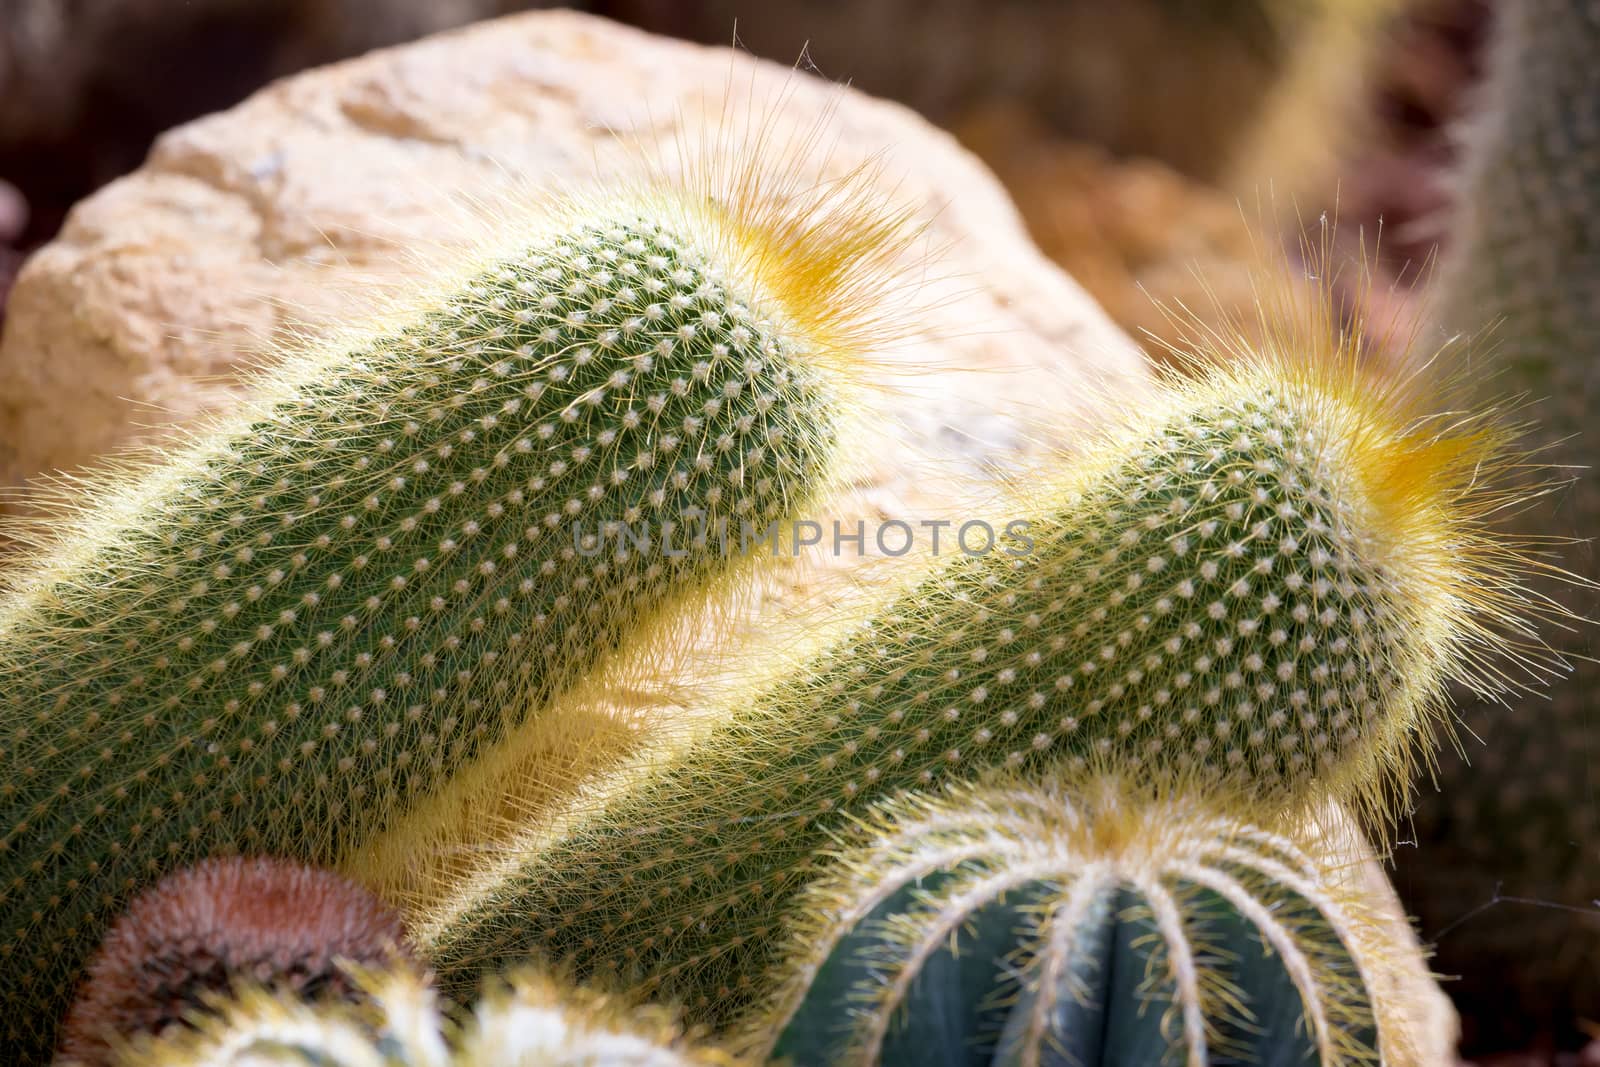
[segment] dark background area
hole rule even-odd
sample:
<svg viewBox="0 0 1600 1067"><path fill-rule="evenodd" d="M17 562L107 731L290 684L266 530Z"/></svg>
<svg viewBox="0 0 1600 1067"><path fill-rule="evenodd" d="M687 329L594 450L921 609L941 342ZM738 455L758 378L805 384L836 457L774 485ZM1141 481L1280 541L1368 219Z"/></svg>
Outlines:
<svg viewBox="0 0 1600 1067"><path fill-rule="evenodd" d="M750 51L788 64L804 52L823 74L910 104L941 126L970 129L974 114L1024 114L1040 140L1059 138L1099 146L1115 157L1148 157L1204 182L1212 180L1282 69L1294 24L1270 24L1254 0L1149 0L1112 4L1079 0L575 0L567 5L667 34L714 44L738 39ZM0 290L27 251L53 236L71 204L140 163L157 133L186 120L230 106L276 77L484 18L550 5L526 0L0 0ZM1439 125L1452 114L1471 68L1485 0L1428 0L1393 27L1371 99L1357 105L1380 119L1343 184L1342 218L1387 215L1392 236L1439 205L1429 173L1445 156ZM1412 234L1394 250L1402 260L1419 256L1436 234Z"/></svg>

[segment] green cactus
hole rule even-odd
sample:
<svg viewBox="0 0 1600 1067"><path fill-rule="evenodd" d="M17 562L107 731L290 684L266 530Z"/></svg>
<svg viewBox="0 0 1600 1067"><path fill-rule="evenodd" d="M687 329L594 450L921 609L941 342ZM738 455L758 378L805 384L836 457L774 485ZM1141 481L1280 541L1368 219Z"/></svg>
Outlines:
<svg viewBox="0 0 1600 1067"><path fill-rule="evenodd" d="M1436 290L1442 324L1449 332L1487 333L1487 355L1475 370L1497 394L1527 392L1545 458L1570 470L1577 486L1519 519L1526 531L1589 540L1600 531L1595 409L1600 402L1600 66L1600 6L1581 0L1525 0L1495 8L1486 83L1478 90L1478 112L1465 127L1460 193ZM1463 699L1463 752L1443 755L1436 786L1423 791L1407 843L1396 850L1397 885L1437 947L1441 971L1462 978L1447 984L1478 1028L1468 1041L1483 1049L1527 1047L1531 1029L1555 1028L1578 1047L1577 1020L1600 1018L1600 813L1595 801L1600 763L1600 670L1592 628L1571 629L1555 643L1574 662L1572 674L1550 691L1503 707ZM1589 587L1545 581L1537 587L1582 617L1600 618L1600 556L1588 543L1568 552L1565 562Z"/></svg>
<svg viewBox="0 0 1600 1067"><path fill-rule="evenodd" d="M156 1042L130 1042L113 1063L118 1067L233 1067L265 1063L319 1067L687 1067L724 1067L733 1061L718 1049L696 1046L670 1012L652 1006L636 1007L596 991L570 987L544 974L522 971L488 993L459 1029L445 1020L431 989L412 972L400 969L359 974L368 1002L362 1007L316 1005L254 989L207 1016L197 1016L195 1028Z"/></svg>
<svg viewBox="0 0 1600 1067"><path fill-rule="evenodd" d="M15 569L0 609L0 997L12 1009L0 1027L0 1060L29 1063L43 1057L87 955L130 896L165 872L220 852L272 853L330 867L528 723L543 701L730 573L740 573L738 534L790 517L835 478L854 360L883 324L873 300L910 235L902 216L882 209L859 171L810 185L798 166L774 180L736 154L672 185L625 189L575 205L424 300L399 323L309 354L263 380L245 411L154 464L108 478L31 564ZM693 535L731 528L733 552Z"/></svg>
<svg viewBox="0 0 1600 1067"><path fill-rule="evenodd" d="M1400 394L1361 373L1349 351L1242 358L1189 383L1175 381L1128 432L1087 456L1026 531L1032 547L956 558L779 682L684 724L684 739L584 795L569 811L518 841L451 903L412 927L420 948L452 990L530 953L542 953L680 997L700 1017L723 1020L756 990L778 919L834 829L872 800L990 768L1105 760L1134 774L1200 774L1266 818L1303 801L1341 795L1369 814L1386 809L1454 674L1493 680L1482 659L1496 648L1488 616L1514 609L1516 551L1478 532L1479 511L1501 503L1493 486L1497 434L1480 426L1413 421Z"/></svg>
<svg viewBox="0 0 1600 1067"><path fill-rule="evenodd" d="M998 782L936 798L910 796L884 806L828 873L803 894L773 1003L745 1024L746 1041L757 1050L798 1066L1068 1063L1078 1065L1247 1063L1267 1065L1422 1064L1408 1032L1408 1012L1381 980L1391 954L1418 953L1415 945L1393 940L1342 878L1350 857L1337 855L1310 833L1284 835L1255 828L1180 791L1160 798L1128 781L1105 777L1067 789L1054 782Z"/></svg>

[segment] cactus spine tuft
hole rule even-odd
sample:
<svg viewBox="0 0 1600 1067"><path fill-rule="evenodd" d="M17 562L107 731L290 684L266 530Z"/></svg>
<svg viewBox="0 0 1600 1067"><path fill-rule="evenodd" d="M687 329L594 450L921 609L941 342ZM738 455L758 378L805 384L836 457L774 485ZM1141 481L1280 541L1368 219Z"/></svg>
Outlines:
<svg viewBox="0 0 1600 1067"><path fill-rule="evenodd" d="M747 1036L760 1051L799 1066L948 1063L953 1050L961 1063L1186 1064L1376 1063L1421 1064L1406 1038L1403 1005L1383 1004L1367 973L1388 966L1385 954L1417 949L1393 942L1336 875L1347 859L1327 852L1310 835L1267 832L1176 791L1161 798L1123 779L1093 778L1073 788L1031 781L965 786L939 798L908 796L883 806L828 873L802 895L772 1009L754 1015Z"/></svg>
<svg viewBox="0 0 1600 1067"><path fill-rule="evenodd" d="M529 723L548 698L744 565L695 533L785 521L836 479L855 362L881 337L880 295L914 232L870 193L865 169L819 183L797 166L776 177L724 132L697 168L571 203L423 291L409 314L305 354L264 377L244 410L163 459L100 477L88 500L53 520L63 529L12 575L0 611L0 999L14 1008L0 1028L4 1059L41 1059L87 955L130 896L168 871L221 852L271 853L331 867Z"/></svg>
<svg viewBox="0 0 1600 1067"><path fill-rule="evenodd" d="M1479 532L1481 516L1504 502L1494 483L1500 434L1479 419L1441 423L1413 415L1402 386L1370 379L1347 350L1328 351L1273 345L1189 380L1171 380L1165 401L1085 459L1035 512L1027 547L953 560L778 683L735 697L675 745L595 788L414 932L448 985L468 990L476 976L538 951L664 989L707 1017L724 1018L756 992L778 919L836 827L873 800L992 768L1105 762L1137 773L1203 777L1263 819L1329 795L1349 800L1363 815L1388 814L1454 674L1494 684L1497 616L1519 611L1517 549Z"/></svg>

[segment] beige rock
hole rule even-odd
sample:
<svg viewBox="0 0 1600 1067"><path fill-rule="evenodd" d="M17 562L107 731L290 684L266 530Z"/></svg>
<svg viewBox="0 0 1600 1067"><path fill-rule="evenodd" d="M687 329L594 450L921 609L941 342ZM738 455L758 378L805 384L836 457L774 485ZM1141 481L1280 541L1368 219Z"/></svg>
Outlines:
<svg viewBox="0 0 1600 1067"><path fill-rule="evenodd" d="M327 317L329 295L370 274L392 274L409 244L438 237L452 191L489 189L510 172L537 181L578 178L621 158L608 127L647 144L670 135L679 115L717 106L728 91L768 98L789 89L795 113L814 116L830 97L821 83L714 49L666 41L585 16L549 12L493 22L284 80L226 112L178 128L161 137L143 168L78 205L58 238L30 259L11 296L0 352L0 484L18 485L42 472L68 468L227 404L239 387L238 371L301 317ZM836 123L839 164L886 151L886 180L929 221L932 242L955 246L944 260L948 297L902 357L917 364L939 363L941 374L904 380L903 414L930 440L977 436L1002 451L1033 434L996 415L1006 400L1022 400L1063 432L1091 380L1140 374L1136 350L1086 297L1028 243L1009 201L985 171L950 140L896 106L846 93Z"/></svg>

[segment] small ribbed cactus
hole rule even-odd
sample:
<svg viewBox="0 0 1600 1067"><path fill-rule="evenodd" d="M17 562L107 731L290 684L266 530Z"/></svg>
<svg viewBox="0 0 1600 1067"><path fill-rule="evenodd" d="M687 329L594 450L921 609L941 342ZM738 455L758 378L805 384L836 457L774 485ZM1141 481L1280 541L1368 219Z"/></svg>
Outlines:
<svg viewBox="0 0 1600 1067"><path fill-rule="evenodd" d="M1437 291L1444 329L1489 335L1484 359L1472 370L1498 395L1527 392L1546 461L1564 466L1577 484L1519 519L1524 530L1588 542L1568 550L1564 564L1590 583L1600 581L1600 557L1591 541L1600 533L1600 420L1600 75L1600 5L1591 0L1520 0L1495 6L1487 78L1476 98L1478 112L1464 128L1462 175ZM1436 790L1426 785L1414 821L1414 842L1396 850L1397 884L1428 937L1436 938L1440 968L1478 1029L1471 1044L1484 1050L1528 1047L1528 1028L1554 1028L1579 1047L1578 1021L1600 1018L1600 696L1600 666L1592 627L1571 628L1553 643L1573 661L1573 672L1549 692L1504 707L1463 700L1462 754L1443 755ZM1538 587L1585 618L1600 618L1600 598L1589 588L1548 581Z"/></svg>
<svg viewBox="0 0 1600 1067"><path fill-rule="evenodd" d="M159 1036L242 984L309 998L351 998L357 991L347 966L394 965L410 959L398 914L360 886L327 871L266 858L237 856L209 860L169 876L141 895L115 923L91 963L63 1028L59 1057L85 1067L108 1067L115 1046L140 1034Z"/></svg>
<svg viewBox="0 0 1600 1067"><path fill-rule="evenodd" d="M776 179L733 148L687 176L579 200L445 284L429 282L411 310L358 337L323 346L264 376L243 411L152 464L104 477L30 563L13 567L0 606L0 1003L0 1060L32 1062L44 1055L86 956L130 895L165 872L221 852L272 853L330 867L537 715L540 705L619 646L737 572L741 531L790 519L834 479L859 346L880 338L877 294L911 232L872 195L865 170L818 183L787 161ZM733 550L695 535L729 528Z"/></svg>
<svg viewBox="0 0 1600 1067"><path fill-rule="evenodd" d="M1428 732L1452 674L1494 680L1483 659L1497 648L1490 616L1515 607L1516 550L1478 531L1479 512L1501 503L1493 484L1496 433L1480 425L1412 420L1395 385L1370 380L1344 352L1283 351L1235 361L1191 381L1171 380L1166 398L1134 418L1133 430L1087 455L1026 530L1031 543L953 560L776 683L733 698L727 707L683 724L684 739L585 795L569 812L531 832L446 908L412 930L450 988L467 991L477 975L538 952L667 990L697 1012L719 1018L754 992L780 912L811 873L830 832L872 800L991 768L1104 761L1141 775L1199 775L1270 817L1301 802L1340 795L1367 815L1385 810Z"/></svg>
<svg viewBox="0 0 1600 1067"><path fill-rule="evenodd" d="M910 796L885 805L829 872L802 895L773 1006L753 1016L746 1039L763 1053L800 1067L924 1067L929 1064L1203 1065L1210 1063L1334 1065L1423 1063L1407 1035L1408 1012L1381 980L1391 954L1418 953L1415 943L1396 942L1340 877L1351 857L1334 855L1311 834L1269 833L1179 791L1160 797L1124 779L1094 778L1074 788L1030 781L963 787L938 798Z"/></svg>
<svg viewBox="0 0 1600 1067"><path fill-rule="evenodd" d="M733 1062L724 1052L695 1046L671 1013L653 1006L635 1007L597 991L570 987L542 973L520 971L485 995L461 1028L446 1022L431 989L411 972L396 970L361 975L367 1002L361 1007L314 1005L255 989L197 1022L197 1029L159 1042L129 1043L116 1063L120 1067L241 1067L269 1064L315 1067L717 1067Z"/></svg>

